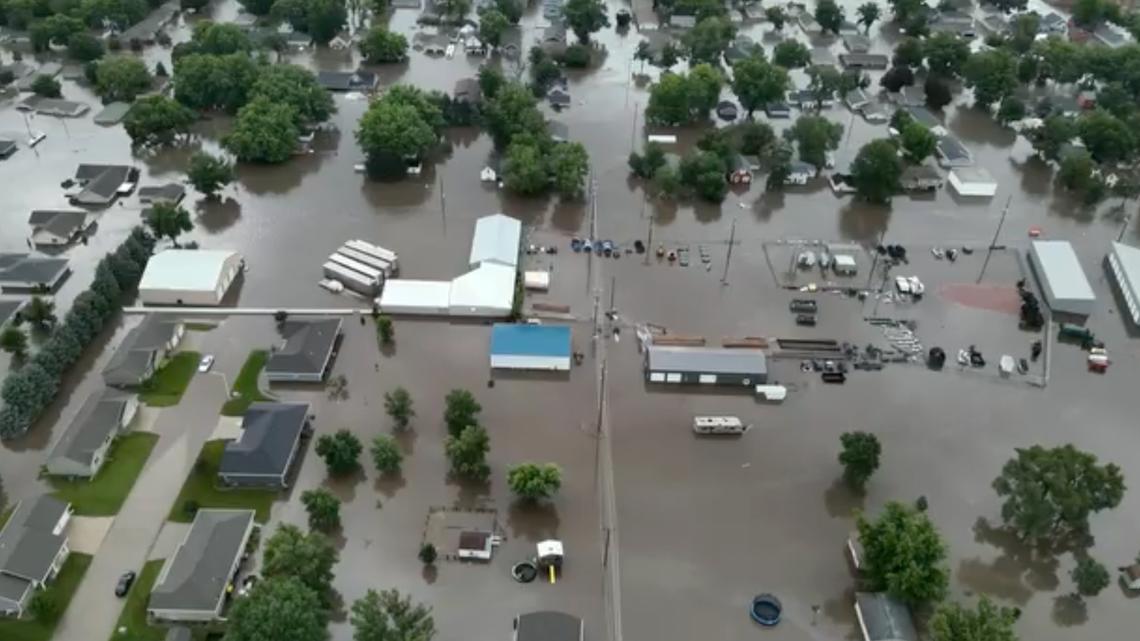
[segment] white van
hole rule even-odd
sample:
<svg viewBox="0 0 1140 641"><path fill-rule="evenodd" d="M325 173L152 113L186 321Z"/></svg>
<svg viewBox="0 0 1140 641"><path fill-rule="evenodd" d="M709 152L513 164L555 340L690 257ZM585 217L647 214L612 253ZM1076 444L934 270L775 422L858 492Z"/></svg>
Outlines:
<svg viewBox="0 0 1140 641"><path fill-rule="evenodd" d="M751 426L742 422L738 417L728 416L696 416L693 421L693 430L695 434L702 435L737 435L742 434L748 430Z"/></svg>

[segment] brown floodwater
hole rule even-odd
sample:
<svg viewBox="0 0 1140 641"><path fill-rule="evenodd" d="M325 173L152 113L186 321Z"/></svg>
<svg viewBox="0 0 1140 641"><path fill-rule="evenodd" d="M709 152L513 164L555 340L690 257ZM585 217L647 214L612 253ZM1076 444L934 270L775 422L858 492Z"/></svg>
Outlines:
<svg viewBox="0 0 1140 641"><path fill-rule="evenodd" d="M532 299L569 304L577 318L589 318L594 288L607 306L611 295L625 323L652 322L717 341L724 336L819 336L864 343L883 339L860 319L873 314L915 318L924 343L954 350L974 342L995 362L999 353L1024 354L1032 340L1007 313L963 306L935 292L979 281L981 254L953 264L917 259L911 268L935 294L916 306L896 308L823 295L821 325L812 331L795 328L762 244L783 238L903 243L924 256L931 245L984 247L1010 203L997 243L1024 249L1029 225L1074 243L1102 303L1089 322L1109 343L1115 364L1106 377L1086 374L1081 353L1066 345L1054 349L1050 385L1043 390L985 374L928 371L912 364L853 376L845 386L823 386L792 362L773 362L773 377L796 385L784 406L759 406L747 395L696 393L645 387L631 330L608 348L606 379L620 538L622 632L632 638L742 637L753 632L745 607L755 592L774 592L786 603L786 624L770 633L773 638L852 639L851 579L841 552L853 509L927 495L933 516L949 542L954 595L985 593L1024 610L1017 627L1023 638L1062 639L1073 624L1094 638L1124 638L1133 605L1115 585L1082 607L1069 599L1071 554L1041 560L978 520L996 521L1000 505L988 484L1016 446L1072 442L1122 466L1128 479L1140 477L1140 468L1123 454L1139 446L1128 398L1140 365L1100 262L1122 227L1113 201L1087 211L1057 191L1029 146L960 98L942 117L1000 184L992 201L962 201L944 189L934 196L898 197L888 209L836 198L822 180L770 197L760 187L732 192L722 205L657 201L628 176L627 155L642 144L648 84L631 78L637 34L606 30L596 38L607 50L602 67L571 74L572 108L555 115L588 150L597 191L597 234L626 244L653 233L653 244L693 246L694 264L684 269L633 256L591 262L566 250L568 237L590 233L590 210L584 202L515 198L477 181L493 146L475 130L450 132L451 151L419 175L397 183L370 183L352 169L362 158L352 132L368 103L337 95L336 134L324 135L317 152L276 167L240 166L238 181L212 203L188 194L197 227L185 237L206 247L238 249L249 263L236 304L255 307L352 307L361 303L317 288L323 258L348 238L366 238L398 251L406 278L450 278L465 269L474 219L499 210L521 218L534 242L560 245L561 254L526 259L554 269L552 292ZM298 492L326 483L346 501L336 588L348 602L368 588L396 587L432 604L443 638L463 629L487 638L510 634L510 615L530 609L560 608L587 618L589 639L607 638L593 361L561 380L504 376L487 388L486 325L398 321L396 349L387 355L377 351L371 327L347 321L349 335L333 372L350 378L350 399L332 402L323 393L287 388L280 395L314 402L320 433L347 427L366 437L388 430L381 393L404 384L416 399L416 433L400 438L408 456L402 477L327 482L320 460L308 455L293 494L275 508L273 521L304 522ZM10 99L0 102L0 135L26 136L26 127L47 132L47 140L0 163L4 207L0 212L0 251L24 249L29 210L66 206L59 184L82 162L126 162L140 167L144 184L182 180L186 159L197 147L216 151L229 119L206 119L188 147L135 156L121 127L101 128L86 118L24 118ZM425 575L415 557L428 507L454 504L495 508L507 539L489 567L448 563ZM491 435L493 479L485 489L447 482L442 444L442 396L454 386L476 391ZM41 487L35 476L57 428L54 422L99 383L94 376L111 351L89 354L47 418L26 438L0 446L0 477L9 495L18 499ZM98 213L98 231L88 244L67 250L74 273L57 294L61 309L87 285L95 262L141 220L135 196ZM874 430L884 441L884 463L865 497L853 497L837 483L837 434L852 429ZM553 460L567 470L564 491L548 508L514 506L504 485L505 467L521 460ZM1132 491L1118 509L1093 519L1094 554L1111 569L1136 555L1140 496ZM445 91L479 67L476 58L429 58L416 52L408 64L379 68L383 83L405 82ZM558 585L514 585L506 570L548 535L568 542L568 570ZM232 318L206 340L235 357L267 343L268 322ZM745 416L758 426L736 442L694 440L687 427L693 413ZM837 159L849 161L862 144L886 132L839 107L824 112L846 127ZM290 61L320 69L352 69L354 54L323 51L288 55ZM997 254L980 281L1009 287L1021 273L1017 262ZM873 26L874 52L887 52L898 34ZM538 36L542 19L534 5L523 20L528 42ZM390 26L411 36L415 12L396 11ZM576 349L591 354L589 325L575 325ZM65 81L64 97L98 103L86 89ZM238 4L225 0L212 8L214 19L233 19ZM740 27L771 49L766 24ZM169 65L169 49L151 48L143 57ZM681 132L680 152L700 137L695 127ZM713 256L707 268L695 258L700 244ZM343 620L333 625L335 639L351 638ZM124 328L115 327L104 340L113 346ZM735 236L730 267L725 271L729 235ZM822 609L813 626L811 605ZM795 26L785 32L807 41ZM1124 239L1138 242L1134 226Z"/></svg>

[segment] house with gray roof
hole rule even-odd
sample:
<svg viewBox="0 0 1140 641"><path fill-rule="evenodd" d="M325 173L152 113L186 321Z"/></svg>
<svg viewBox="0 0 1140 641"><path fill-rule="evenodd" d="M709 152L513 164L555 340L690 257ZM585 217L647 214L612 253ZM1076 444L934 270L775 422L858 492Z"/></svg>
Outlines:
<svg viewBox="0 0 1140 641"><path fill-rule="evenodd" d="M883 70L887 68L890 60L888 56L882 54L860 53L843 53L838 56L840 64L846 69L862 69Z"/></svg>
<svg viewBox="0 0 1140 641"><path fill-rule="evenodd" d="M127 389L139 387L157 371L182 340L185 333L185 325L181 320L165 319L159 315L152 314L146 316L142 322L127 334L107 365L102 372L104 382L109 386Z"/></svg>
<svg viewBox="0 0 1140 641"><path fill-rule="evenodd" d="M68 477L91 478L97 475L106 459L106 455L115 439L126 430L137 411L138 402L135 397L104 389L90 394L51 451L46 462L46 469L49 474Z"/></svg>
<svg viewBox="0 0 1140 641"><path fill-rule="evenodd" d="M56 98L49 98L37 95L31 95L16 105L16 110L33 112L46 116L77 118L90 110L87 104Z"/></svg>
<svg viewBox="0 0 1140 641"><path fill-rule="evenodd" d="M27 303L27 300L17 299L0 299L0 329L5 328L10 321L15 320L19 313Z"/></svg>
<svg viewBox="0 0 1140 641"><path fill-rule="evenodd" d="M31 212L28 223L32 228L31 242L38 247L55 247L69 245L84 235L93 224L88 212L77 210L36 210Z"/></svg>
<svg viewBox="0 0 1140 641"><path fill-rule="evenodd" d="M51 582L60 571L70 552L67 533L72 511L71 504L44 494L17 504L8 521L0 531L0 615L21 616L36 590Z"/></svg>
<svg viewBox="0 0 1140 641"><path fill-rule="evenodd" d="M864 641L915 641L919 639L909 607L884 592L855 592L855 609L859 625Z"/></svg>
<svg viewBox="0 0 1140 641"><path fill-rule="evenodd" d="M67 259L32 255L25 253L0 253L0 290L7 292L53 291L70 271Z"/></svg>
<svg viewBox="0 0 1140 641"><path fill-rule="evenodd" d="M12 155L18 150L18 146L15 141L5 138L0 138L0 159L6 159Z"/></svg>
<svg viewBox="0 0 1140 641"><path fill-rule="evenodd" d="M869 51L871 47L871 41L869 37L862 34L857 33L843 36L843 44L847 51L853 53L865 53Z"/></svg>
<svg viewBox="0 0 1140 641"><path fill-rule="evenodd" d="M185 537L160 571L147 604L148 618L164 622L210 622L223 620L223 612L227 591L240 568L254 526L254 510L203 509L198 511Z"/></svg>
<svg viewBox="0 0 1140 641"><path fill-rule="evenodd" d="M138 197L141 204L151 204L166 203L177 205L184 199L186 191L184 186L178 183L168 183L161 185L150 185L139 188L138 193Z"/></svg>
<svg viewBox="0 0 1140 641"><path fill-rule="evenodd" d="M218 475L222 484L230 486L253 487L275 489L287 487L289 474L297 457L303 435L309 431L309 405L305 403L288 403L262 402L252 404L242 417L242 432L239 439L227 442L220 463Z"/></svg>
<svg viewBox="0 0 1140 641"><path fill-rule="evenodd" d="M946 135L939 138L936 145L936 152L938 159L938 164L946 168L971 166L974 161L972 155L966 147L956 138L950 135Z"/></svg>
<svg viewBox="0 0 1140 641"><path fill-rule="evenodd" d="M329 369L340 338L342 322L340 318L314 318L306 319L287 320L280 325L279 331L284 340L282 344L273 350L266 364L265 370L268 380L272 382L309 382L318 383L323 381Z"/></svg>
<svg viewBox="0 0 1140 641"><path fill-rule="evenodd" d="M119 196L133 190L134 184L138 177L138 170L126 165L81 164L76 171L75 181L79 187L78 191L69 195L70 202L79 205L107 206Z"/></svg>
<svg viewBox="0 0 1140 641"><path fill-rule="evenodd" d="M118 101L108 104L98 113L93 118L93 122L98 125L105 126L111 126L119 124L126 116L132 107L131 103Z"/></svg>

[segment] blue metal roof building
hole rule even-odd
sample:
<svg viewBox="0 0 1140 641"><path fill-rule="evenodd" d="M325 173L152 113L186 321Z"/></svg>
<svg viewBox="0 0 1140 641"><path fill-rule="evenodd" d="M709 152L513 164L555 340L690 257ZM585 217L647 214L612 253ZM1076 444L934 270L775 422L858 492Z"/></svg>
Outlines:
<svg viewBox="0 0 1140 641"><path fill-rule="evenodd" d="M569 371L571 363L571 327L563 325L495 324L492 328L490 347L490 364L493 369L519 369Z"/></svg>

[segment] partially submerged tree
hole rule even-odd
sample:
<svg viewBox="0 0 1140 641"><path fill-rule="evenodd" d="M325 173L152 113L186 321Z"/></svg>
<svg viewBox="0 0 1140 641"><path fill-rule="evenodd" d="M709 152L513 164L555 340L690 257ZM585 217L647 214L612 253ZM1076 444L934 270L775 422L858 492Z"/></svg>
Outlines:
<svg viewBox="0 0 1140 641"><path fill-rule="evenodd" d="M993 483L994 489L1003 500L1001 512L1003 521L1023 538L1032 541L1057 540L1070 535L1084 535L1088 530L1088 521L1091 514L1116 507L1122 499L1125 488L1121 469L1114 464L1100 465L1096 456L1069 445L1047 448L1038 445L1016 449L1016 455L1004 465L1001 474Z"/></svg>
<svg viewBox="0 0 1140 641"><path fill-rule="evenodd" d="M169 238L173 245L177 247L177 239L182 233L191 231L193 227L190 215L186 210L175 204L166 202L160 202L154 204L144 215L144 222L157 239Z"/></svg>
<svg viewBox="0 0 1140 641"><path fill-rule="evenodd" d="M1078 595L1085 597L1094 597L1110 584L1110 575L1106 567L1094 559L1086 556L1078 559L1076 564L1069 575L1074 582Z"/></svg>
<svg viewBox="0 0 1140 641"><path fill-rule="evenodd" d="M234 128L223 140L223 146L233 154L239 161L269 164L281 163L291 158L297 148L299 131L296 125L297 114L294 108L286 104L275 103L267 98L260 97L251 101L239 110Z"/></svg>
<svg viewBox="0 0 1140 641"><path fill-rule="evenodd" d="M187 136L196 118L194 112L171 98L159 94L139 99L132 105L125 118L123 124L133 146L142 148L163 146L174 144L180 137Z"/></svg>
<svg viewBox="0 0 1140 641"><path fill-rule="evenodd" d="M967 639L974 641L1019 641L1013 627L1017 617L1015 609L999 607L983 595L974 609L967 608L957 603L946 602L939 605L930 620L929 628L932 641L961 641Z"/></svg>
<svg viewBox="0 0 1140 641"><path fill-rule="evenodd" d="M605 27L609 27L610 23L605 4L602 0L567 0L563 6L563 14L566 22L581 43L588 43L591 34Z"/></svg>
<svg viewBox="0 0 1140 641"><path fill-rule="evenodd" d="M408 43L406 37L400 33L392 32L380 25L375 25L367 32L360 44L360 49L367 62L374 64L401 62L407 58Z"/></svg>
<svg viewBox="0 0 1140 641"><path fill-rule="evenodd" d="M685 35L684 40L689 52L690 63L694 65L700 63L719 64L722 54L731 42L735 34L735 29L728 20L717 16L711 16L703 19Z"/></svg>
<svg viewBox="0 0 1140 641"><path fill-rule="evenodd" d="M295 526L286 524L278 527L265 542L261 574L267 579L293 577L317 595L319 602L326 604L331 594L331 585L333 577L332 569L338 561L338 553L330 540L322 533L313 531L305 533Z"/></svg>
<svg viewBox="0 0 1140 641"><path fill-rule="evenodd" d="M1001 49L972 53L962 68L962 73L967 85L973 88L976 104L987 109L1014 91L1018 87L1017 72L1017 59L1009 52Z"/></svg>
<svg viewBox="0 0 1140 641"><path fill-rule="evenodd" d="M234 171L233 164L221 157L200 151L193 154L190 159L187 174L187 178L193 187L208 198L216 197L216 193L234 180Z"/></svg>
<svg viewBox="0 0 1140 641"><path fill-rule="evenodd" d="M839 461L843 467L843 478L851 488L862 492L867 482L880 465L881 446L876 436L870 433L859 431L842 433L840 440L842 449L838 456Z"/></svg>
<svg viewBox="0 0 1140 641"><path fill-rule="evenodd" d="M406 430L410 421L415 415L412 398L406 388L401 386L395 388L389 392L385 392L384 399L385 409L388 415L393 421L396 430L401 431Z"/></svg>
<svg viewBox="0 0 1140 641"><path fill-rule="evenodd" d="M294 577L267 578L256 584L247 596L234 601L232 609L227 617L226 641L312 641L325 635L328 622L327 612L316 592Z"/></svg>
<svg viewBox="0 0 1140 641"><path fill-rule="evenodd" d="M373 439L370 451L375 468L382 474L395 474L399 472L402 464L403 456L394 440L386 435L377 435Z"/></svg>
<svg viewBox="0 0 1140 641"><path fill-rule="evenodd" d="M395 590L386 590L379 592L369 589L363 597L355 601L351 606L350 621L354 629L353 637L355 641L431 641L435 637L436 631L430 609L420 604L413 604L408 596L403 596Z"/></svg>
<svg viewBox="0 0 1140 641"><path fill-rule="evenodd" d="M859 18L858 22L864 25L866 34L869 30L873 23L877 21L881 15L881 11L879 6L873 2L868 2L858 6L857 13Z"/></svg>
<svg viewBox="0 0 1140 641"><path fill-rule="evenodd" d="M937 146L937 139L931 131L924 125L915 121L911 121L904 126L900 133L899 140L906 159L913 164L920 164L927 158L934 154Z"/></svg>
<svg viewBox="0 0 1140 641"><path fill-rule="evenodd" d="M776 44L774 48L772 60L774 64L787 69L803 68L810 64L811 60L811 54L807 47L798 41L789 39Z"/></svg>
<svg viewBox="0 0 1140 641"><path fill-rule="evenodd" d="M556 465L552 463L539 464L535 463L524 463L511 467L508 471L508 485L515 494L521 498L532 500L536 500L548 498L558 491L561 485L561 469Z"/></svg>
<svg viewBox="0 0 1140 641"><path fill-rule="evenodd" d="M784 8L778 5L776 5L765 8L765 17L773 26L773 27L777 32L781 32L787 20L787 17Z"/></svg>
<svg viewBox="0 0 1140 641"><path fill-rule="evenodd" d="M888 502L879 516L874 521L861 514L856 518L859 538L864 550L865 575L871 590L884 591L913 607L939 601L948 589L949 571L946 565L946 545L938 531L923 512L897 502Z"/></svg>
<svg viewBox="0 0 1140 641"><path fill-rule="evenodd" d="M0 332L0 349L14 357L17 361L26 358L28 341L27 336L22 330L16 327L9 327Z"/></svg>
<svg viewBox="0 0 1140 641"><path fill-rule="evenodd" d="M843 8L837 4L836 0L817 0L814 17L819 24L823 31L829 31L837 35L845 19L845 13Z"/></svg>
<svg viewBox="0 0 1140 641"><path fill-rule="evenodd" d="M326 532L336 529L340 526L340 501L330 492L323 487L304 491L301 496L301 501L307 511L310 528Z"/></svg>
<svg viewBox="0 0 1140 641"><path fill-rule="evenodd" d="M478 416L482 408L470 391L461 389L452 389L445 398L444 420L449 434L457 437L466 427L479 424Z"/></svg>
<svg viewBox="0 0 1140 641"><path fill-rule="evenodd" d="M782 99L791 84L786 70L779 66L770 64L760 56L754 55L736 63L733 68L732 88L750 117L756 109L761 109L769 103Z"/></svg>
<svg viewBox="0 0 1140 641"><path fill-rule="evenodd" d="M816 167L817 171L825 167L828 152L837 149L842 138L843 126L824 117L805 115L798 118L792 127L785 134L788 139L796 142L801 160Z"/></svg>
<svg viewBox="0 0 1140 641"><path fill-rule="evenodd" d="M901 187L902 164L898 156L898 150L893 141L888 139L876 139L866 144L861 148L851 166L852 181L859 197L869 202L883 204L889 203L892 197Z"/></svg>
<svg viewBox="0 0 1140 641"><path fill-rule="evenodd" d="M98 62L96 70L96 92L106 102L118 101L131 102L140 94L150 89L152 84L152 78L144 62L132 56L120 56L108 56Z"/></svg>
<svg viewBox="0 0 1140 641"><path fill-rule="evenodd" d="M323 458L330 476L342 476L356 471L359 467L359 457L363 448L359 438L347 429L341 429L333 434L325 434L318 438L315 449L316 453Z"/></svg>
<svg viewBox="0 0 1140 641"><path fill-rule="evenodd" d="M490 468L486 461L486 456L489 451L489 437L485 429L477 425L470 425L462 430L457 436L448 436L445 442L445 452L450 462L452 474L474 481L483 482L489 478Z"/></svg>

